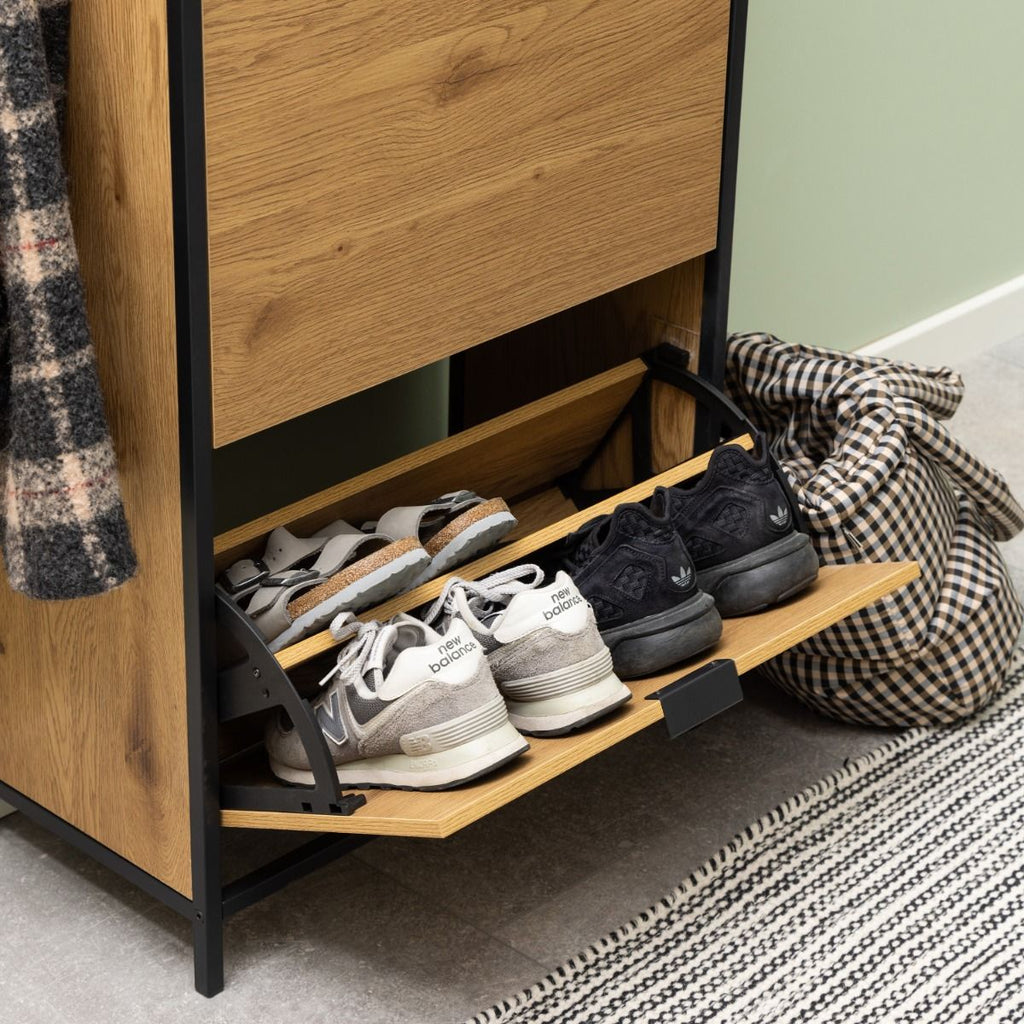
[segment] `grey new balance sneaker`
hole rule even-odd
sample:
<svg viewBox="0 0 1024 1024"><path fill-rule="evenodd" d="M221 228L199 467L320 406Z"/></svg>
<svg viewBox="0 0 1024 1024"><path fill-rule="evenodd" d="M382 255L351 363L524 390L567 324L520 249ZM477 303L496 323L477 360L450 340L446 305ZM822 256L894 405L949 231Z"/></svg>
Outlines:
<svg viewBox="0 0 1024 1024"><path fill-rule="evenodd" d="M440 628L462 620L486 652L494 678L507 703L511 722L521 732L538 737L565 734L611 712L631 698L631 692L614 673L611 654L600 636L591 607L565 572L558 572L553 583L543 587L544 573L537 565L523 565L497 573L476 583L453 577L423 618L428 624Z"/></svg>
<svg viewBox="0 0 1024 1024"><path fill-rule="evenodd" d="M488 773L528 750L528 744L510 722L504 700L495 685L484 652L465 624L455 621L443 636L419 622L404 621L391 624L355 624L359 630L339 654L336 666L321 682L324 691L315 704L316 718L326 738L341 783L346 786L426 790L445 789ZM303 744L285 714L271 720L265 737L273 773L287 782L312 785L314 780Z"/></svg>

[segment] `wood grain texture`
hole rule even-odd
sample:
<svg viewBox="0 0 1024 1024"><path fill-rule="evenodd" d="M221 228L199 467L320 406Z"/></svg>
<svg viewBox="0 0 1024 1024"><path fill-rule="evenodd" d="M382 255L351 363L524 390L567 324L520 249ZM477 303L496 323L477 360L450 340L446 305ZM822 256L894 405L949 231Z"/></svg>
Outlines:
<svg viewBox="0 0 1024 1024"><path fill-rule="evenodd" d="M696 413L696 403L692 398L671 385L660 381L653 381L651 388L651 467L656 472L662 472L667 468L689 458L693 450L693 441Z"/></svg>
<svg viewBox="0 0 1024 1024"><path fill-rule="evenodd" d="M399 505L420 505L443 493L467 487L486 497L502 496L508 499L550 483L555 477L576 467L599 440L637 388L647 368L638 360L633 360L589 380L436 443L218 536L214 541L218 569L252 552L262 553L266 535L276 526L283 525L306 537L339 516L357 525Z"/></svg>
<svg viewBox="0 0 1024 1024"><path fill-rule="evenodd" d="M618 423L604 440L601 450L582 476L580 483L583 489L596 491L613 489L619 491L633 484L638 474L634 465L632 416L627 416Z"/></svg>
<svg viewBox="0 0 1024 1024"><path fill-rule="evenodd" d="M457 357L464 383L460 409L467 427L597 374L641 354L665 340L691 352L691 368L696 365L699 344L704 258L697 257L596 297L463 352ZM500 378L501 388L494 388L493 382Z"/></svg>
<svg viewBox="0 0 1024 1024"><path fill-rule="evenodd" d="M689 352L691 370L698 366L704 259L700 256L495 339L457 356L462 393L452 400L460 402L464 423L471 425L597 373L666 341ZM692 453L695 403L686 393L656 382L651 395L652 465L656 473L688 459ZM583 485L594 489L624 488L638 478L633 469L631 422L625 419L589 469ZM500 376L502 388L494 388L491 383Z"/></svg>
<svg viewBox="0 0 1024 1024"><path fill-rule="evenodd" d="M0 778L179 892L191 892L187 782L179 487L165 0L91 0L73 5L68 148L73 214L100 374L120 469L127 514L140 562L139 576L112 594L68 602L34 602L0 587Z"/></svg>
<svg viewBox="0 0 1024 1024"><path fill-rule="evenodd" d="M699 350L703 294L704 260L700 258L638 282L623 291L619 300L632 322L645 323L652 343L669 343L690 353L689 369L696 373L699 369ZM692 457L696 404L690 396L664 383L653 382L651 396L651 466L656 473Z"/></svg>
<svg viewBox="0 0 1024 1024"><path fill-rule="evenodd" d="M453 0L441 5L375 0L327 4L314 0L207 0L204 6L212 296L215 440L218 446L704 253L714 247L729 0L560 0L556 2Z"/></svg>
<svg viewBox="0 0 1024 1024"><path fill-rule="evenodd" d="M507 536L506 540L513 541L529 535L549 524L575 513L577 509L573 502L557 487L550 487L515 502L514 512L518 521L517 525Z"/></svg>
<svg viewBox="0 0 1024 1024"><path fill-rule="evenodd" d="M628 683L635 696L620 712L579 733L555 739L530 738L531 750L506 768L466 787L435 793L366 790L367 804L349 817L222 810L222 825L236 827L445 838L662 718L660 703L642 698L714 658L733 659L742 674L917 577L917 563L884 563L825 567L813 588L784 604L750 617L726 620L723 636L713 651L691 663L647 679Z"/></svg>
<svg viewBox="0 0 1024 1024"><path fill-rule="evenodd" d="M658 486L671 486L696 477L706 469L712 453L706 452L686 462L566 517L555 520L535 532L508 543L493 551L458 568L457 574L466 579L479 579L503 567L528 560L529 556L578 529L595 517L612 512L620 503L640 501L650 496ZM443 588L449 573L360 613L359 618L365 621L376 619L386 621L399 612L412 610L436 598ZM285 670L299 665L337 646L337 642L327 630L287 647L275 656ZM747 450L752 449L753 441L748 434L730 441Z"/></svg>

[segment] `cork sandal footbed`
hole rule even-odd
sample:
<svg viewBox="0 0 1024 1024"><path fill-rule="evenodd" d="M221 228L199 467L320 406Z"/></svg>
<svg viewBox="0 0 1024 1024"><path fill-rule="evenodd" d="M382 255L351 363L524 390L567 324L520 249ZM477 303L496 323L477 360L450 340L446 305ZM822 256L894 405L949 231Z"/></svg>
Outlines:
<svg viewBox="0 0 1024 1024"><path fill-rule="evenodd" d="M341 570L325 582L299 596L287 605L288 615L294 620L307 613L354 583L419 547L419 541L410 537L393 542L362 558Z"/></svg>
<svg viewBox="0 0 1024 1024"><path fill-rule="evenodd" d="M506 502L500 498L493 498L473 507L458 516L440 530L424 544L427 553L433 558L459 535L475 524L493 515L504 512L512 515Z"/></svg>

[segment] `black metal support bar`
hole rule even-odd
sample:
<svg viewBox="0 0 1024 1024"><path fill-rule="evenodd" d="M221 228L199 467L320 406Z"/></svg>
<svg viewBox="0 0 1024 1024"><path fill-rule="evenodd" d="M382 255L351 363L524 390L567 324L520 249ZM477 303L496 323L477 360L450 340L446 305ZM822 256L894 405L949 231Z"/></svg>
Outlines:
<svg viewBox="0 0 1024 1024"><path fill-rule="evenodd" d="M741 102L747 19L747 0L731 0L726 80L716 248L705 257L699 366L700 375L720 389L724 383L737 172L739 145ZM695 434L694 450L699 451L713 447L718 429L712 413L698 416Z"/></svg>
<svg viewBox="0 0 1024 1024"><path fill-rule="evenodd" d="M182 916L191 919L193 912L192 901L167 885L15 789L0 781L0 798L61 839L119 875Z"/></svg>
<svg viewBox="0 0 1024 1024"><path fill-rule="evenodd" d="M466 368L466 352L462 351L451 355L448 360L448 387L447 432L448 436L452 436L465 430L465 390Z"/></svg>
<svg viewBox="0 0 1024 1024"><path fill-rule="evenodd" d="M743 700L743 695L735 664L731 659L712 661L649 695L646 699L660 701L670 738L674 739L707 721Z"/></svg>
<svg viewBox="0 0 1024 1024"><path fill-rule="evenodd" d="M651 375L647 373L630 402L631 420L632 471L633 483L637 483L654 475L653 461L652 410L652 392ZM689 354L685 349L674 349L683 357L688 358Z"/></svg>
<svg viewBox="0 0 1024 1024"><path fill-rule="evenodd" d="M223 914L226 918L278 891L287 885L361 846L372 837L339 834L321 836L285 854L264 866L227 885L224 890Z"/></svg>
<svg viewBox="0 0 1024 1024"><path fill-rule="evenodd" d="M175 275L184 612L195 980L197 991L210 997L223 989L223 937L218 790L218 730L213 583L212 411L209 314L209 288L201 4L192 0L168 0L169 102Z"/></svg>

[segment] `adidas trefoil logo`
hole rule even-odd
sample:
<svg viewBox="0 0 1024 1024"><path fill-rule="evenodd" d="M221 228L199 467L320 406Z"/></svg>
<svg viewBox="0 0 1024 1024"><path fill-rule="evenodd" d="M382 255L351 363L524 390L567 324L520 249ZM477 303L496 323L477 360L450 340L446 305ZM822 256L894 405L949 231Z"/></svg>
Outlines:
<svg viewBox="0 0 1024 1024"><path fill-rule="evenodd" d="M786 526L789 522L790 514L789 510L780 505L774 513L769 513L769 518L774 525L781 528Z"/></svg>
<svg viewBox="0 0 1024 1024"><path fill-rule="evenodd" d="M691 584L693 577L693 569L689 568L685 569L681 566L679 570L679 575L673 575L671 578L673 583L681 589L686 589Z"/></svg>

